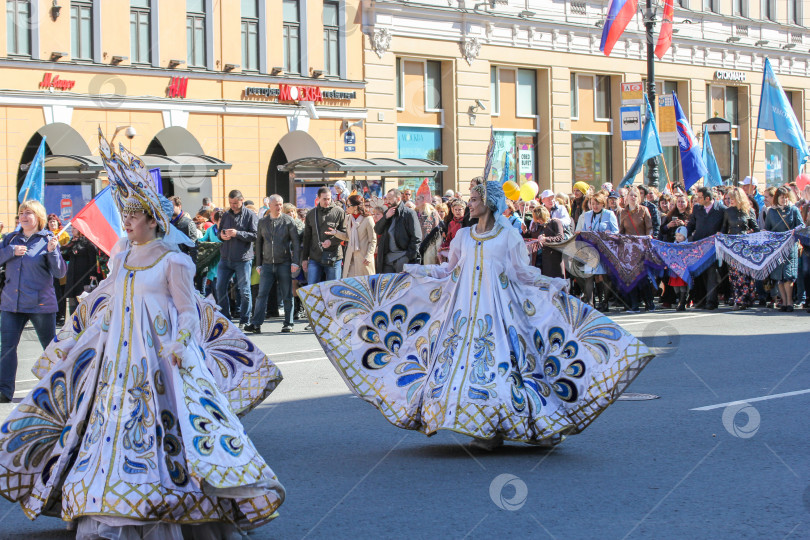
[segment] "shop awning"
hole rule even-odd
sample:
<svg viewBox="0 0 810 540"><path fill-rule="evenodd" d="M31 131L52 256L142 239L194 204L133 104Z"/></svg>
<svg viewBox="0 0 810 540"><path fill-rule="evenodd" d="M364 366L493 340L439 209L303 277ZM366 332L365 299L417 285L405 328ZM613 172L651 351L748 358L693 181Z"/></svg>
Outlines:
<svg viewBox="0 0 810 540"><path fill-rule="evenodd" d="M323 157L307 157L294 160L278 167L278 171L293 173L296 179L309 180L337 180L342 178L358 176L386 178L425 177L433 177L438 173L446 170L447 166L438 162L426 159L404 158L400 159L384 158L369 159L353 158L338 159Z"/></svg>
<svg viewBox="0 0 810 540"><path fill-rule="evenodd" d="M202 155L177 155L173 156L151 155L141 156L148 169L159 168L162 176L173 178L213 177L221 170L230 169L232 165L212 156ZM96 175L105 172L100 156L60 155L50 155L45 158L45 173L50 178L61 176L70 177Z"/></svg>

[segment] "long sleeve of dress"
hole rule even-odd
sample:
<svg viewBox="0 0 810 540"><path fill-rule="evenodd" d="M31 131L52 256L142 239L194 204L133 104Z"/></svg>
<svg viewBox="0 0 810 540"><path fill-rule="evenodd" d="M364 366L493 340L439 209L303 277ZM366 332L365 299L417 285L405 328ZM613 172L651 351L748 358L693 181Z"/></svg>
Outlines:
<svg viewBox="0 0 810 540"><path fill-rule="evenodd" d="M197 294L193 285L193 280L195 273L195 266L187 255L180 253L171 253L169 257L167 268L167 279L170 294L178 312L177 337L176 344L181 345L180 350L186 346L190 337L199 338L199 318L195 299ZM169 352L178 352L173 345Z"/></svg>
<svg viewBox="0 0 810 540"><path fill-rule="evenodd" d="M511 259L511 263L518 281L524 285L544 288L548 288L550 294L553 296L562 291L567 292L569 286L568 281L563 279L544 276L539 268L530 265L530 259L528 250L522 238L517 234L509 234L509 238L506 256Z"/></svg>
<svg viewBox="0 0 810 540"><path fill-rule="evenodd" d="M463 240L468 234L462 234L463 228L456 235L450 243L448 258L447 262L436 265L406 264L403 268L403 271L415 276L429 277L438 279L442 279L450 275L453 270L458 264L461 257L461 248Z"/></svg>

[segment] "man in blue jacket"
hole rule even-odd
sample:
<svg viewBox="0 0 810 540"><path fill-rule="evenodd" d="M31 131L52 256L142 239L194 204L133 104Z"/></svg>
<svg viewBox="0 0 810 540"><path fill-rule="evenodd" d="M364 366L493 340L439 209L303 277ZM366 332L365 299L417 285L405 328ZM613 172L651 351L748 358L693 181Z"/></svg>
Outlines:
<svg viewBox="0 0 810 540"><path fill-rule="evenodd" d="M696 194L692 214L687 225L688 238L690 242L707 238L721 231L723 221L726 208L720 201L715 201L711 188L701 187ZM697 299L695 303L696 307L701 307L705 304L705 309L712 310L718 308L717 293L717 288L719 280L719 276L716 263L712 265L696 279L696 285L703 285L693 289L693 299Z"/></svg>

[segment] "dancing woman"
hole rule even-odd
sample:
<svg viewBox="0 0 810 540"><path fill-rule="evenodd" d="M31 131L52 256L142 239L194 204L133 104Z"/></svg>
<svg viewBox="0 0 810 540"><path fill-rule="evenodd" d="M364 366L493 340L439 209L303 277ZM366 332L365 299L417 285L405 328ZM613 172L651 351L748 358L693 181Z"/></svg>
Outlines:
<svg viewBox="0 0 810 540"><path fill-rule="evenodd" d="M404 272L320 283L299 290L313 328L325 352L355 394L377 407L393 425L433 435L439 430L451 430L476 438L478 447L493 448L507 440L540 445L558 444L566 435L580 432L621 394L653 356L644 345L600 313L566 293L567 281L545 277L529 263L528 253L521 235L501 216L506 202L500 183L490 182L474 187L469 203L470 215L478 224L460 230L451 244L448 263L430 266L406 265Z"/></svg>
<svg viewBox="0 0 810 540"><path fill-rule="evenodd" d="M115 156L100 134L101 153L116 202L122 212L127 239L119 242L110 263L110 275L82 303L33 368L41 381L0 427L0 494L19 503L31 520L43 513L75 523L78 539L180 538L223 538L235 529L249 529L272 520L284 498L283 488L248 438L238 418L262 401L282 379L277 367L218 312L215 304L198 296L193 287L194 263L173 243L179 232L170 225L172 204L152 190L147 170L141 161L123 148Z"/></svg>

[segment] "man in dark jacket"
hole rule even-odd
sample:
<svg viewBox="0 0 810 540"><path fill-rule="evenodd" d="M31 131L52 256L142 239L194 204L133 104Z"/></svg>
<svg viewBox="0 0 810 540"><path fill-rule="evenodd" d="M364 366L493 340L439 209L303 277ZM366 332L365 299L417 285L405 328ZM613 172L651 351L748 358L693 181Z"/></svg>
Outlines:
<svg viewBox="0 0 810 540"><path fill-rule="evenodd" d="M302 268L306 274L308 285L342 278L342 263L343 257L342 248L339 241L327 235L326 231L332 228L341 232L346 232L345 217L345 212L342 208L332 204L332 197L330 189L325 186L318 189L318 197L316 206L306 214L303 237L302 258Z"/></svg>
<svg viewBox="0 0 810 540"><path fill-rule="evenodd" d="M258 217L255 213L244 207L244 199L242 193L238 190L232 190L228 195L230 209L222 215L219 227L219 237L223 241L220 247L221 256L217 274L217 301L224 316L230 319L230 302L228 296L229 285L232 277L236 275L237 285L241 299L239 328L241 329L248 323L251 312L251 296L250 285L251 263L253 259L253 245L256 239Z"/></svg>
<svg viewBox="0 0 810 540"><path fill-rule="evenodd" d="M85 287L90 287L94 278L98 283L102 278L98 271L98 249L78 230L74 228L74 234L72 239L68 244L61 248L63 259L69 263L67 266L65 294L68 300L69 313L74 313L79 303L78 299L85 291Z"/></svg>
<svg viewBox="0 0 810 540"><path fill-rule="evenodd" d="M687 228L689 241L697 241L711 236L721 231L724 219L726 207L719 201L714 201L714 196L711 189L707 187L701 187L695 195L695 204ZM703 286L694 289L693 299L696 299L695 303L699 308L705 303L706 309L713 310L718 307L717 294L717 288L719 280L717 265L713 264L700 275L696 283Z"/></svg>
<svg viewBox="0 0 810 540"><path fill-rule="evenodd" d="M642 197L642 205L646 207L650 213L652 225L652 238L658 238L661 222L660 213L656 204L648 200L649 191L647 187L643 185L639 185L638 188Z"/></svg>
<svg viewBox="0 0 810 540"><path fill-rule="evenodd" d="M269 197L268 209L264 216L258 223L255 247L256 258L255 263L260 276L260 281L251 324L245 327L246 331L260 333L267 309L268 297L273 284L277 283L278 294L282 300L285 312L282 332L293 332L292 274L298 272L300 257L300 247L299 236L294 221L290 216L282 214L283 200L280 195L275 194Z"/></svg>
<svg viewBox="0 0 810 540"><path fill-rule="evenodd" d="M181 199L177 196L173 196L169 198L173 205L173 212L171 222L174 226L188 237L195 245L198 238L196 226L188 214L183 212ZM192 260L196 263L197 258L196 247L192 247L181 245L180 247L181 251L191 256Z"/></svg>
<svg viewBox="0 0 810 540"><path fill-rule="evenodd" d="M381 219L375 226L375 231L379 238L376 266L380 273L398 273L402 271L405 264L420 263L419 247L422 240L421 229L416 212L405 205L400 190L392 189L386 195L386 202L389 207Z"/></svg>

